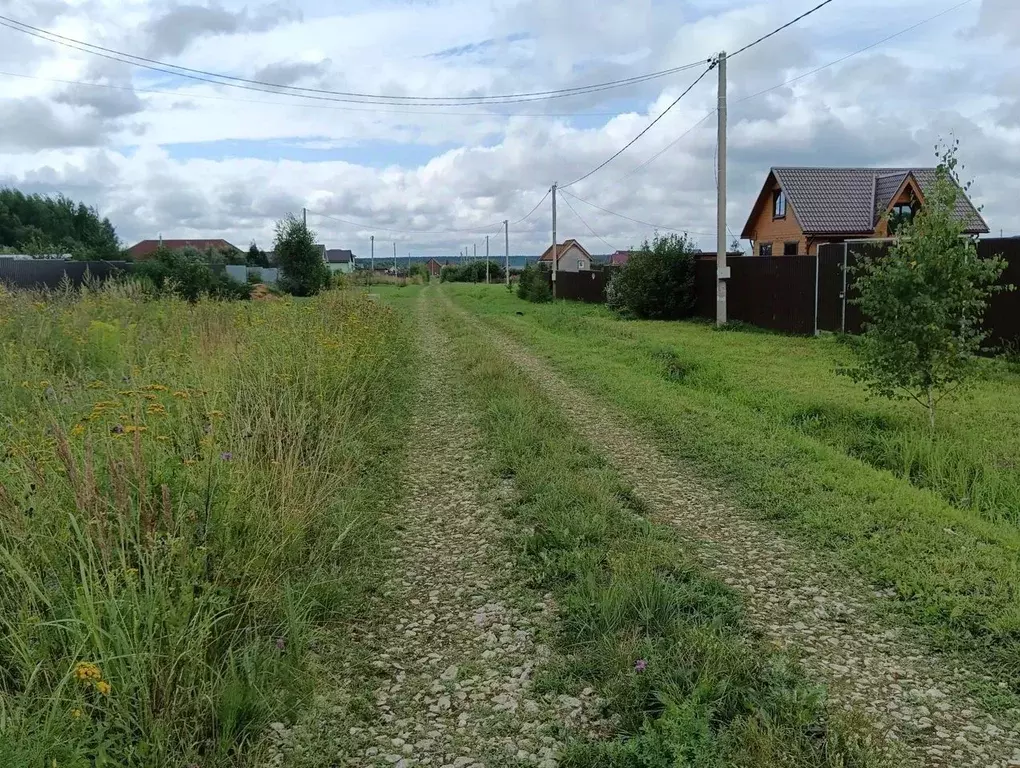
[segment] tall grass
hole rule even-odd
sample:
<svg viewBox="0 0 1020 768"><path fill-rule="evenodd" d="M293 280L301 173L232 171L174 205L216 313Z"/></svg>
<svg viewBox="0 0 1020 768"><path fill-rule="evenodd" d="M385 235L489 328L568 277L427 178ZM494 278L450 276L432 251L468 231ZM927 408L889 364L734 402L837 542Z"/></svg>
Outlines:
<svg viewBox="0 0 1020 768"><path fill-rule="evenodd" d="M268 722L286 717L311 689L305 654L318 626L343 621L357 611L372 574L368 566L380 535L378 518L358 498L379 454L392 448L390 396L407 358L400 324L390 311L365 300L331 293L311 302L187 303L171 299L147 303L131 286L46 296L0 294L0 751L5 766L237 765L256 758Z"/></svg>

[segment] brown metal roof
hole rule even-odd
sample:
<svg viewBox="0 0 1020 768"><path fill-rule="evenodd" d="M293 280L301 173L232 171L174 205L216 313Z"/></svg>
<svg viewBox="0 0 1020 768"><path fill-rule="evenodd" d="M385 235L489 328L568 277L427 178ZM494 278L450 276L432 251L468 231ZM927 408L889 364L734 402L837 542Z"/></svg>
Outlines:
<svg viewBox="0 0 1020 768"><path fill-rule="evenodd" d="M923 193L935 186L936 168L835 168L813 167L775 167L770 170L783 190L805 234L861 234L873 232L881 216L886 210L892 197L909 174L915 178ZM971 234L988 233L988 226L962 190L956 201L956 214L966 223L966 231ZM745 229L745 238L762 199L760 197Z"/></svg>

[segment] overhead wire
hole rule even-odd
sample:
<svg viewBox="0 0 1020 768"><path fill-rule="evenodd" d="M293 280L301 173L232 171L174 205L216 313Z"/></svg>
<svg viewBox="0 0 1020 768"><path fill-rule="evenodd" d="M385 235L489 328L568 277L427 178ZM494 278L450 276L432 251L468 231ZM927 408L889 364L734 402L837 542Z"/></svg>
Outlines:
<svg viewBox="0 0 1020 768"><path fill-rule="evenodd" d="M573 193L564 190L564 194L569 196L578 201L603 212L632 222L664 231L677 232L682 232L702 236L710 236L714 234L694 231L681 227L668 226L659 224L652 223L634 218L611 210L600 206L580 197Z"/></svg>
<svg viewBox="0 0 1020 768"><path fill-rule="evenodd" d="M589 94L637 84L665 77L702 65L700 61L632 77L581 86L567 88L506 94L458 96L406 96L335 90L279 84L250 78L246 78L174 64L83 41L22 22L0 14L0 25L25 34L83 52L150 70L225 86L311 98L331 97L325 100L361 103L383 103L409 106L419 103L429 106L459 106L518 103L549 100Z"/></svg>
<svg viewBox="0 0 1020 768"><path fill-rule="evenodd" d="M602 163L580 177L560 187L565 189L578 183L588 178L606 166L624 152L641 138L686 96L713 68L715 64L710 64L684 91L638 134L619 150Z"/></svg>
<svg viewBox="0 0 1020 768"><path fill-rule="evenodd" d="M568 198L564 196L563 201L567 206L588 230L592 235L604 243L606 246L615 251L616 247L608 243L604 238L597 234L587 221L582 217L570 203Z"/></svg>
<svg viewBox="0 0 1020 768"><path fill-rule="evenodd" d="M788 28L834 1L832 0L825 0L809 10L799 15L790 21L762 36L727 56L728 58L732 58L759 44L769 38Z"/></svg>
<svg viewBox="0 0 1020 768"><path fill-rule="evenodd" d="M262 105L349 112L362 112L382 114L399 114L488 117L605 117L616 116L619 112L569 112L561 113L539 112L503 112L492 111L458 112L448 110L436 111L428 111L421 109L386 109L351 106L332 106L317 104L271 100L236 98L211 94L204 94L120 85L109 83L98 83L78 80L46 77L5 71L0 71L0 76L34 80L61 84L99 88L135 93L166 95L178 98L214 100L235 103L248 103Z"/></svg>

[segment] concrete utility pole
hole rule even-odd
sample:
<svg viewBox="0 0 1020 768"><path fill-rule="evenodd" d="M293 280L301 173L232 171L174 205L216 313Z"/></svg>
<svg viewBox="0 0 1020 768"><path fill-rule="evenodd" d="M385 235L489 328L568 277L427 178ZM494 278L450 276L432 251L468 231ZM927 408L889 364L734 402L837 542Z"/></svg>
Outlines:
<svg viewBox="0 0 1020 768"><path fill-rule="evenodd" d="M303 208L303 220L302 218L304 228L307 230L307 208Z"/></svg>
<svg viewBox="0 0 1020 768"><path fill-rule="evenodd" d="M508 220L504 220L505 238L505 275L506 285L510 287L509 249L508 228Z"/></svg>
<svg viewBox="0 0 1020 768"><path fill-rule="evenodd" d="M396 244L394 240L393 245L393 265L394 275L396 276L398 269L397 263Z"/></svg>
<svg viewBox="0 0 1020 768"><path fill-rule="evenodd" d="M551 189L552 199L552 291L553 299L556 298L556 281L558 266L557 261L557 210L556 203L557 183L554 182Z"/></svg>
<svg viewBox="0 0 1020 768"><path fill-rule="evenodd" d="M486 239L485 243L486 247L486 262L485 266L486 270L486 284L489 284L489 255L490 257L489 248L489 235L486 235Z"/></svg>
<svg viewBox="0 0 1020 768"><path fill-rule="evenodd" d="M730 270L727 264L726 252L727 248L726 206L727 202L726 158L727 152L727 83L726 52L721 52L718 57L718 137L717 224L717 295L716 320L718 327L727 324L727 281L730 276Z"/></svg>
<svg viewBox="0 0 1020 768"><path fill-rule="evenodd" d="M472 246L473 250L473 261L477 261L477 244L473 242Z"/></svg>
<svg viewBox="0 0 1020 768"><path fill-rule="evenodd" d="M370 235L371 251L370 272L369 279L369 283L371 286L374 275L374 235Z"/></svg>

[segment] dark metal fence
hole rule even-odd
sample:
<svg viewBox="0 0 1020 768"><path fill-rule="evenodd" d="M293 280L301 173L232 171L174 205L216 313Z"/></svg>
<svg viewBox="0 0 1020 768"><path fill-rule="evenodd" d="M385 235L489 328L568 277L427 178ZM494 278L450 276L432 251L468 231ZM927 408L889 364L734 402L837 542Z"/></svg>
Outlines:
<svg viewBox="0 0 1020 768"><path fill-rule="evenodd" d="M82 262L35 259L31 260L9 259L0 258L0 282L21 289L57 288L65 278L75 287L81 286L88 277L95 280L104 280L130 270L133 265L129 262L100 261L94 262Z"/></svg>
<svg viewBox="0 0 1020 768"><path fill-rule="evenodd" d="M606 299L606 288L613 273L613 268L605 268L598 270L575 272L568 272L558 271L556 277L556 298L575 300L592 303L604 303Z"/></svg>
<svg viewBox="0 0 1020 768"><path fill-rule="evenodd" d="M862 241L821 246L818 255L771 257L736 256L727 260L732 274L727 283L727 319L788 333L811 334L819 330L860 334L865 319L854 301L854 268L863 254L870 253L881 255L889 250L889 241ZM1020 343L1020 290L996 293L990 300L985 319L989 333L988 345L999 347L1007 343ZM602 271L575 273L559 272L557 278L557 297L592 302L605 302L605 289L613 271L608 268ZM695 316L711 319L716 316L716 260L714 256L700 256L695 263ZM978 253L983 257L1002 255L1008 264L999 283L1020 288L1020 239L1010 238L979 240Z"/></svg>

